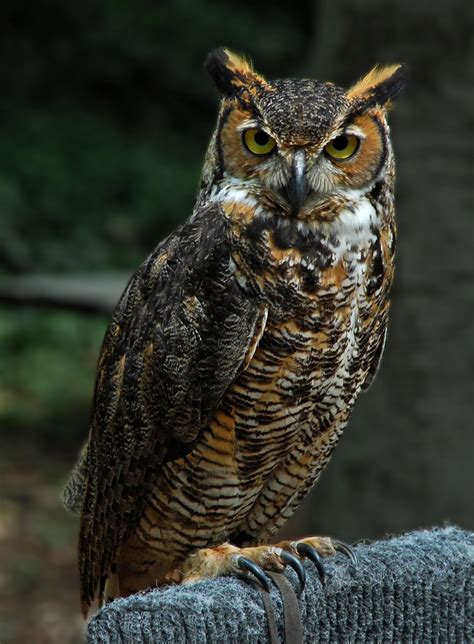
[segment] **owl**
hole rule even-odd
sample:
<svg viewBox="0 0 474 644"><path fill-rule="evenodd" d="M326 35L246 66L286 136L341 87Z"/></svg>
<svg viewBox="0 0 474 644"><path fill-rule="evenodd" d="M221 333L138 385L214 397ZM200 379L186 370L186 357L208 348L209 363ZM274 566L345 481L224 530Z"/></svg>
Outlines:
<svg viewBox="0 0 474 644"><path fill-rule="evenodd" d="M318 479L340 437L359 393L367 388L376 373L385 342L396 237L394 214L394 163L386 111L403 86L406 72L401 64L374 69L348 89L329 82L301 79L268 81L243 58L223 48L209 55L206 66L222 95L216 129L209 144L196 204L191 217L156 247L125 288L107 331L99 359L88 441L65 491L66 505L81 511L79 558L81 598L85 615L96 597L100 602L160 584L179 583L246 570L266 585L266 571L293 566L303 581L302 559L309 556L324 573L323 558L345 547L328 537L313 537L271 545L270 541Z"/></svg>

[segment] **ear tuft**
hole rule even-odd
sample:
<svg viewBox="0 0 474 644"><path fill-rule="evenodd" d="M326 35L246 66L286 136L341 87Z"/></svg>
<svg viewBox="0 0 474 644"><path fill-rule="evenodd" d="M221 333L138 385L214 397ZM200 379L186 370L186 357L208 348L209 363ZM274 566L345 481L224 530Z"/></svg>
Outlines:
<svg viewBox="0 0 474 644"><path fill-rule="evenodd" d="M210 53L206 59L205 67L213 79L217 87L224 95L229 96L234 94L244 87L248 87L251 85L261 84L265 83L263 78L253 71L250 61L224 48L220 48Z"/></svg>
<svg viewBox="0 0 474 644"><path fill-rule="evenodd" d="M384 105L397 97L407 80L407 66L403 64L396 64L382 67L376 66L365 76L356 83L349 89L347 94L349 99L355 101L360 101L370 105Z"/></svg>

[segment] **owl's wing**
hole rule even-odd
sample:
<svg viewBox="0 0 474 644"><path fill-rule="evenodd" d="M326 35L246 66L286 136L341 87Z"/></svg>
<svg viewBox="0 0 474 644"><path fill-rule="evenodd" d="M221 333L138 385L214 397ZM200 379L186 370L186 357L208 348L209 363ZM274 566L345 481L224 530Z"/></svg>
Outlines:
<svg viewBox="0 0 474 644"><path fill-rule="evenodd" d="M256 299L244 294L232 273L224 219L217 209L207 208L185 224L160 245L131 280L120 301L106 335L99 361L87 453L87 468L79 544L79 560L83 608L87 609L110 571L119 548L133 529L143 511L160 465L190 451L201 430L205 427L226 391L244 365L249 353L254 351L265 324L266 312Z"/></svg>
<svg viewBox="0 0 474 644"><path fill-rule="evenodd" d="M87 474L87 442L81 449L75 465L69 476L64 489L62 497L63 504L66 510L77 515L81 513L85 490Z"/></svg>

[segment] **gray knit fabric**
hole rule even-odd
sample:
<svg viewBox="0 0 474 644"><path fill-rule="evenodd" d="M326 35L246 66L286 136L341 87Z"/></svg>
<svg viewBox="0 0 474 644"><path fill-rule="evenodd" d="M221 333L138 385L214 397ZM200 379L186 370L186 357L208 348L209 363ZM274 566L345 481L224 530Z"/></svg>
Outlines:
<svg viewBox="0 0 474 644"><path fill-rule="evenodd" d="M474 550L474 534L451 527L426 531L420 531L355 548L359 561L357 569L341 554L327 561L328 580L323 589L311 562L304 562L309 581L299 601L306 642L473 642ZM88 643L132 643L200 644L221 643L250 644L269 641L267 621L259 591L243 580L227 577L135 595L109 604L91 619L88 628ZM273 586L271 596L279 631L283 632L281 599L278 590ZM298 583L291 569L286 574L296 588Z"/></svg>

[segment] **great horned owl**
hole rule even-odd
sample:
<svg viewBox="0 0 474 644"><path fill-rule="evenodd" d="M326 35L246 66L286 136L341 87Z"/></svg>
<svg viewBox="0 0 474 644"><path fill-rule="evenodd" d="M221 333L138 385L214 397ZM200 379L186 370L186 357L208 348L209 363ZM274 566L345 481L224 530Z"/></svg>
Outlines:
<svg viewBox="0 0 474 644"><path fill-rule="evenodd" d="M210 55L206 66L223 96L216 127L207 152L200 189L192 216L156 248L128 284L106 333L99 361L88 443L66 490L68 505L82 508L79 548L81 598L85 613L94 599L126 595L152 585L193 580L248 568L264 580L263 570L280 569L288 562L298 569L297 557L334 554L334 540L316 537L275 546L266 545L317 480L341 434L359 392L368 386L376 371L384 347L395 249L394 164L385 110L402 88L405 74L402 65L376 68L348 90L331 83L311 80L265 80L245 60L223 49Z"/></svg>

